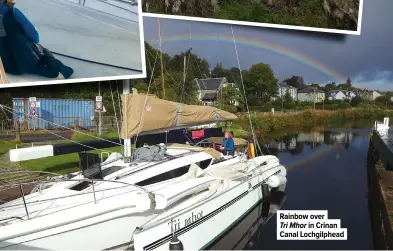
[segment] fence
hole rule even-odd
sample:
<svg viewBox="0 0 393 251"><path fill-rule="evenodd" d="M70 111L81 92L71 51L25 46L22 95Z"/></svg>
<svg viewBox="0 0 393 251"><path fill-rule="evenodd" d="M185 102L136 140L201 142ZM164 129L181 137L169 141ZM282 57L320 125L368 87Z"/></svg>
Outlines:
<svg viewBox="0 0 393 251"><path fill-rule="evenodd" d="M6 134L14 131L14 127L13 120L11 119L5 119L0 121L0 133L4 133Z"/></svg>
<svg viewBox="0 0 393 251"><path fill-rule="evenodd" d="M31 118L22 118L20 121L20 130L23 131L46 130L63 130L72 129L83 130L98 131L98 118L91 119L91 118L65 117L54 117L49 120L43 120ZM102 116L102 131L117 131L117 121L115 116ZM16 120L10 119L4 119L0 121L0 134L9 133L15 131L16 124ZM120 122L118 118L119 124Z"/></svg>

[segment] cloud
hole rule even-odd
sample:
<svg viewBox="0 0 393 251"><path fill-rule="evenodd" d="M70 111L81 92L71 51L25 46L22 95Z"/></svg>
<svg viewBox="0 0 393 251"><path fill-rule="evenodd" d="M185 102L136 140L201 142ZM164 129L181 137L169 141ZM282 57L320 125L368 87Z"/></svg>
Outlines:
<svg viewBox="0 0 393 251"><path fill-rule="evenodd" d="M360 74L356 75L352 80L354 86L360 88L364 88L377 90L384 91L393 91L393 74L391 71L383 70L381 71L377 71L373 73L373 77L366 78L364 75Z"/></svg>

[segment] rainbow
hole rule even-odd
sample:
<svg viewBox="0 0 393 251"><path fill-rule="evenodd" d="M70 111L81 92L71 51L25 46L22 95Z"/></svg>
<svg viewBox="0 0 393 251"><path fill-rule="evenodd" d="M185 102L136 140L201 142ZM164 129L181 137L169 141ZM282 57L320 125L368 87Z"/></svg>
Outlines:
<svg viewBox="0 0 393 251"><path fill-rule="evenodd" d="M301 54L297 52L272 43L249 37L235 35L236 41L237 44L244 45L250 47L259 49L263 49L276 54L281 55L301 63L319 71L329 76L334 78L335 81L345 82L348 77L332 69L320 62L316 60ZM222 35L218 36L212 34L202 35L198 35L191 38L191 43L194 41L211 42L215 42L233 43L233 37L230 35ZM176 35L174 36L162 37L162 44L182 42L185 41L190 41L190 35ZM148 42L154 45L158 45L158 40L152 40Z"/></svg>
<svg viewBox="0 0 393 251"><path fill-rule="evenodd" d="M292 171L294 168L301 167L311 162L316 160L320 157L326 155L330 152L332 151L344 147L340 144L338 144L328 145L323 144L318 147L317 148L312 150L311 153L306 155L307 156L298 155L300 157L296 159L297 155L290 163L284 165L287 167L288 171Z"/></svg>

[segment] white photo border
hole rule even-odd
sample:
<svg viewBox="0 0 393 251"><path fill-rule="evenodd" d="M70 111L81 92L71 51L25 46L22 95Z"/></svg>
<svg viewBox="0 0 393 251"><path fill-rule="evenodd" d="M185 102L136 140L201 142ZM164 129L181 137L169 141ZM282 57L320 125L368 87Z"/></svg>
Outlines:
<svg viewBox="0 0 393 251"><path fill-rule="evenodd" d="M318 32L329 33L341 34L348 35L361 35L361 31L363 10L363 4L364 0L360 0L359 3L358 26L356 31L342 30L336 29L320 28L301 26L287 25L264 23L252 22L224 19L206 18L186 16L175 15L163 14L159 14L143 12L143 17L151 17L169 19L173 19L189 21L194 21L216 23L231 24L238 25L259 27L276 28L280 29L297 30Z"/></svg>
<svg viewBox="0 0 393 251"><path fill-rule="evenodd" d="M141 54L142 72L141 74L125 75L116 76L98 77L80 78L64 80L56 80L34 81L28 82L14 83L0 84L0 89L10 88L17 87L21 87L38 86L59 84L80 83L91 82L106 81L117 80L138 79L142 79L147 77L146 63L145 49L144 30L143 21L142 0L138 0L138 12L139 30L139 34L141 50Z"/></svg>

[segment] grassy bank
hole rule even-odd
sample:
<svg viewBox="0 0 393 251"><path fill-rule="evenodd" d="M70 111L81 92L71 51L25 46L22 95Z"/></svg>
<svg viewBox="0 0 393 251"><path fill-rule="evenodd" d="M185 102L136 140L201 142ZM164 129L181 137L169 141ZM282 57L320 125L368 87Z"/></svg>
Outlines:
<svg viewBox="0 0 393 251"><path fill-rule="evenodd" d="M17 147L15 146L22 147L25 145L20 142L16 141L0 141L0 155L3 154L7 153L10 149L14 149Z"/></svg>
<svg viewBox="0 0 393 251"><path fill-rule="evenodd" d="M393 117L393 111L389 110L371 109L346 109L344 110L333 111L311 110L307 110L299 113L279 115L275 115L263 113L257 113L252 116L252 122L258 134L262 134L273 131L293 129L308 129L321 126L339 125L345 123L346 121L369 120L371 124L377 119L381 119L384 117ZM234 123L236 127L247 131L250 128L248 116L242 115L240 119Z"/></svg>
<svg viewBox="0 0 393 251"><path fill-rule="evenodd" d="M31 160L20 162L20 166L28 170L40 171L53 172L63 174L74 172L79 170L79 157L78 153L73 153L51 157L34 160ZM88 134L74 133L71 140L79 142L90 140L98 140L95 137L107 139L110 138L117 138L118 136L117 132L111 132L103 133L100 137L97 133L89 132ZM92 153L101 154L101 152L106 152L110 153L115 152L121 152L122 150L121 146L117 146L119 147L114 147L97 150L87 151ZM70 143L70 141L64 141L61 143ZM106 155L103 156L106 157Z"/></svg>
<svg viewBox="0 0 393 251"><path fill-rule="evenodd" d="M61 174L65 174L77 171L79 170L79 158L78 153L72 153L70 154L62 155L51 157L44 158L33 160L29 160L20 162L20 166L28 170L39 171L52 172ZM98 150L93 150L88 152L100 154L102 152L121 152L121 146L115 147Z"/></svg>

